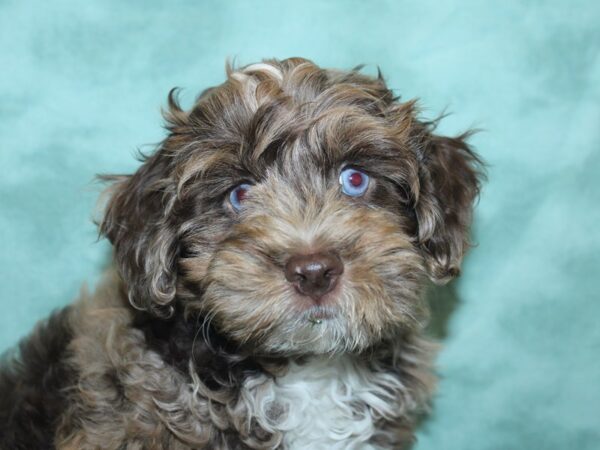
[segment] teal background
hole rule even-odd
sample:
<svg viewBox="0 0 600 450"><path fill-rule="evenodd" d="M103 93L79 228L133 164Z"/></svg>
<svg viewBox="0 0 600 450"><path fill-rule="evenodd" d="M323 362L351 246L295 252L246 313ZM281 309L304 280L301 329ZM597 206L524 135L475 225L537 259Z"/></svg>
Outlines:
<svg viewBox="0 0 600 450"><path fill-rule="evenodd" d="M474 239L479 244L468 256L461 279L432 300L443 313L451 312L443 327L444 347L439 359L441 382L432 417L421 426L417 450L600 449L600 298L598 286L600 263L600 4L596 1L296 1L58 1L0 0L0 334L0 351L13 344L51 310L74 299L85 279L92 285L108 262L110 251L106 241L96 242L96 231L91 221L99 188L92 180L97 172L130 172L136 168L135 150L159 141L163 135L159 111L171 86L185 87L183 99L187 106L201 89L222 82L227 56L245 64L267 57L305 56L324 66L349 68L364 62L368 73L375 73L378 64L393 88L406 99L420 97L426 117L434 117L446 108L453 114L444 120L440 131L454 134L472 126L483 128L471 141L489 164L489 178L477 207Z"/></svg>

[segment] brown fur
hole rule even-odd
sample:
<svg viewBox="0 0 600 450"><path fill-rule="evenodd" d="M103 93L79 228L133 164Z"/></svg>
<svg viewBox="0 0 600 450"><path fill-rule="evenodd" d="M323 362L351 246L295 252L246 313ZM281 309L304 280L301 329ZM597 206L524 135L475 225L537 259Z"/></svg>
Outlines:
<svg viewBox="0 0 600 450"><path fill-rule="evenodd" d="M204 92L190 111L181 110L172 91L166 116L169 136L132 176L104 177L113 182L100 230L114 245L117 274L112 274L94 296L86 296L70 312L71 339L62 362L78 379L65 393L68 402L53 438L58 448L223 448L278 448L285 441L276 418L287 413L276 408L257 413L256 404L261 406L290 361L301 363L317 355L347 355L370 368L374 384L379 374L392 374L403 389L395 390L396 416L378 419L378 430L371 442L389 449L411 440L414 416L425 407L434 385L430 370L431 347L420 337L428 315L422 297L425 276L442 283L458 275L462 257L467 249L473 202L479 190L480 161L465 142L468 133L452 139L434 135L435 122L420 121L414 102L398 102L381 77L371 78L354 71L323 70L307 60L294 58L229 70L226 83ZM282 273L286 261L291 255L334 250L344 262L345 271L327 304L337 312L327 326L314 327L303 314L303 306ZM341 169L349 165L367 172L372 181L362 198L344 196L337 181ZM241 182L252 184L242 211L235 212L227 200L230 190Z"/></svg>

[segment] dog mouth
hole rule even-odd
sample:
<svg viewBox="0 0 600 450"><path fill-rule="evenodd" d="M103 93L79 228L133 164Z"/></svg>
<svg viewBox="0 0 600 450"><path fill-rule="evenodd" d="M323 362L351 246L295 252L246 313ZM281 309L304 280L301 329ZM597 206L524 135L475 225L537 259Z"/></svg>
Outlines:
<svg viewBox="0 0 600 450"><path fill-rule="evenodd" d="M333 319L337 316L339 312L337 308L330 306L316 305L309 308L302 312L301 316L301 320L308 322L313 325L320 325L326 321Z"/></svg>

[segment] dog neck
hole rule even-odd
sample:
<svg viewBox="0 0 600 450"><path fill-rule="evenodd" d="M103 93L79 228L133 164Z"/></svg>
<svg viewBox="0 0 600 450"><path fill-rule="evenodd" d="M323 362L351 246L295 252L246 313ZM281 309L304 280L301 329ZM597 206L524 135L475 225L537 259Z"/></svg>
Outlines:
<svg viewBox="0 0 600 450"><path fill-rule="evenodd" d="M425 379L423 374L429 370L429 353L426 342L414 336L401 336L395 343L385 342L379 347L360 354L318 355L291 358L256 356L227 339L212 326L202 327L203 317L186 317L177 313L169 321L153 319L142 313L138 313L132 324L143 331L148 346L185 377L195 390L239 399L247 410L246 414L266 435L278 436L285 448L342 449L350 448L373 449L386 448L408 429L416 411L423 408L423 401L430 386L415 385L415 379Z"/></svg>

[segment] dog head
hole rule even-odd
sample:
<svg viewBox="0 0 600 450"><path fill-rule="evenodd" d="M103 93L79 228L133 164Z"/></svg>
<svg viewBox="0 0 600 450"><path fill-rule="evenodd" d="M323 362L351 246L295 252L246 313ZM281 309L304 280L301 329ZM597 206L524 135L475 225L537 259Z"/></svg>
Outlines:
<svg viewBox="0 0 600 450"><path fill-rule="evenodd" d="M450 138L434 135L434 123L419 121L414 102L398 102L381 77L371 78L358 73L321 69L310 61L297 58L280 61L270 60L229 71L224 84L204 91L189 112L180 108L172 91L166 116L168 136L155 153L146 158L136 174L116 179L100 230L114 245L116 261L133 306L163 317L171 314L177 301L189 312L197 312L237 343L250 345L260 352L291 354L361 351L400 332L419 329L427 316L420 296L425 276L442 283L456 276L466 249L473 202L479 190L479 160L465 142L466 135Z"/></svg>

